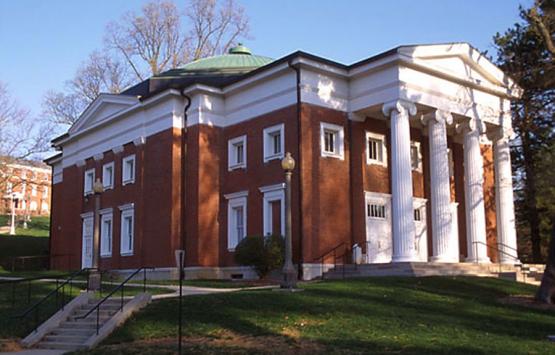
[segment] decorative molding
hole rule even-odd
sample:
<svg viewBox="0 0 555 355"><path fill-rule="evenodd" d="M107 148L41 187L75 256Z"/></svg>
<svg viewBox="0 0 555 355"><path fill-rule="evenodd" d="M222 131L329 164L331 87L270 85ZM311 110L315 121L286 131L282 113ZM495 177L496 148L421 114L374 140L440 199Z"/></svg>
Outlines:
<svg viewBox="0 0 555 355"><path fill-rule="evenodd" d="M467 119L466 121L458 123L456 126L456 132L459 133L475 133L482 134L486 133L486 126L484 122L480 120L476 119Z"/></svg>
<svg viewBox="0 0 555 355"><path fill-rule="evenodd" d="M248 190L243 190L245 191L241 191L233 193L228 194L224 194L224 198L228 200L243 197L247 197L248 195Z"/></svg>
<svg viewBox="0 0 555 355"><path fill-rule="evenodd" d="M99 154L95 154L93 157L94 160L97 161L101 161L103 159L104 155L103 153L97 153Z"/></svg>
<svg viewBox="0 0 555 355"><path fill-rule="evenodd" d="M117 147L112 148L113 153L116 154L122 153L124 150L124 146L122 145L118 145L120 146L115 146Z"/></svg>
<svg viewBox="0 0 555 355"><path fill-rule="evenodd" d="M83 219L89 218L93 218L94 216L94 212L92 211L90 211L88 212L83 213L79 216Z"/></svg>
<svg viewBox="0 0 555 355"><path fill-rule="evenodd" d="M401 99L390 101L383 104L382 109L383 114L387 117L390 117L392 111L395 110L400 114L406 113L411 116L415 115L417 111L416 105L409 101Z"/></svg>
<svg viewBox="0 0 555 355"><path fill-rule="evenodd" d="M138 146L142 145L146 143L146 140L144 136L140 136L142 137L139 137L133 140L133 144L136 146Z"/></svg>
<svg viewBox="0 0 555 355"><path fill-rule="evenodd" d="M106 208L99 210L99 214L102 215L114 214L113 213L113 208L111 207L107 208Z"/></svg>
<svg viewBox="0 0 555 355"><path fill-rule="evenodd" d="M429 121L433 119L434 120L439 123L443 122L447 125L451 125L453 122L453 117L451 113L447 111L437 109L433 111L422 115L420 119L420 120L423 125L427 125Z"/></svg>
<svg viewBox="0 0 555 355"><path fill-rule="evenodd" d="M279 183L277 184L271 185L267 185L259 188L259 191L262 193L273 192L271 191L281 190L285 189L285 183Z"/></svg>
<svg viewBox="0 0 555 355"><path fill-rule="evenodd" d="M81 160L77 160L75 164L78 167L84 167L86 165L86 161L83 159L79 159Z"/></svg>
<svg viewBox="0 0 555 355"><path fill-rule="evenodd" d="M118 209L121 211L131 210L134 209L134 203L129 203L122 205L118 206Z"/></svg>

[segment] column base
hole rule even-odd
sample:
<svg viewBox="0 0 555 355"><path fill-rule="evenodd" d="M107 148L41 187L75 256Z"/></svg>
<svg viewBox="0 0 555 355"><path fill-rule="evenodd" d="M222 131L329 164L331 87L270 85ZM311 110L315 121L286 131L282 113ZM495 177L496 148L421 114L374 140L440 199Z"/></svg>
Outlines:
<svg viewBox="0 0 555 355"><path fill-rule="evenodd" d="M475 258L467 257L465 260L466 263L480 263L487 264L491 263L491 261L489 257L483 257Z"/></svg>
<svg viewBox="0 0 555 355"><path fill-rule="evenodd" d="M459 257L443 256L433 256L430 258L430 262L439 263L458 263L459 261Z"/></svg>
<svg viewBox="0 0 555 355"><path fill-rule="evenodd" d="M517 258L513 258L515 259L502 259L498 262L501 264L511 265L518 264L522 264L522 262Z"/></svg>
<svg viewBox="0 0 555 355"><path fill-rule="evenodd" d="M419 255L410 255L408 256L393 256L391 261L392 263L411 262L421 262L421 261L418 256Z"/></svg>

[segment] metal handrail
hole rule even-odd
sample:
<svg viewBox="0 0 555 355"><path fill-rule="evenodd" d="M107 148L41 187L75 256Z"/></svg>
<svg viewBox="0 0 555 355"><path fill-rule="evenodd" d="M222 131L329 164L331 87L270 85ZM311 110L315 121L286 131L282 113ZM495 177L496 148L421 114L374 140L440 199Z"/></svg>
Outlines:
<svg viewBox="0 0 555 355"><path fill-rule="evenodd" d="M73 284L73 279L87 271L87 276L90 269L85 268L71 274L63 283L59 284L59 280L56 280L56 288L50 292L45 296L30 307L25 311L20 314L13 317L19 319L27 317L34 310L35 318L35 322L34 331L36 331L38 324L38 308L48 299L55 294L56 296L56 304L58 304L59 298L59 292L62 288L62 306L58 309L64 309L65 305L65 295L64 288L68 283L70 286L70 295L72 290Z"/></svg>
<svg viewBox="0 0 555 355"><path fill-rule="evenodd" d="M324 270L324 263L325 259L328 255L333 254L333 264L335 269L337 266L337 259L345 256L348 252L348 247L346 242L342 242L336 246L320 256L320 257L313 259L316 261L320 261L321 269L321 277L323 280ZM345 247L345 252L342 254L338 256L337 255L336 251L341 247ZM345 269L343 266L343 278L345 274Z"/></svg>
<svg viewBox="0 0 555 355"><path fill-rule="evenodd" d="M71 276L71 274L61 274L59 275L41 276L26 278L19 278L8 280L0 280L0 285L7 285L11 284L11 302L12 308L15 304L15 290L19 283L20 284L27 283L27 304L31 303L30 302L31 296L31 281L41 280L54 279L59 280L57 279L65 278Z"/></svg>
<svg viewBox="0 0 555 355"><path fill-rule="evenodd" d="M479 241L474 241L473 244L479 244L484 245L489 248L495 250L516 260L518 259L518 255L516 256L512 254L510 254L500 249L498 248L500 247L495 247L483 242ZM478 256L477 247L476 245L476 257Z"/></svg>
<svg viewBox="0 0 555 355"><path fill-rule="evenodd" d="M96 316L96 333L98 336L99 330L99 318L100 306L119 290L121 289L121 296L120 311L124 310L123 309L124 288L125 284L141 271L145 272L144 273L143 280L143 292L146 292L146 270L154 270L154 267L142 267L132 272L128 277L109 293L84 315L76 318L77 319L83 319L89 316L95 309L97 313Z"/></svg>

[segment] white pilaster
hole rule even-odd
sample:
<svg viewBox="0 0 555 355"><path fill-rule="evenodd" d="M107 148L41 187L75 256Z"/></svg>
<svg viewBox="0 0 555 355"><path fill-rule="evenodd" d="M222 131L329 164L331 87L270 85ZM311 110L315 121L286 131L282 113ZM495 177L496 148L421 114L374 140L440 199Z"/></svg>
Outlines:
<svg viewBox="0 0 555 355"><path fill-rule="evenodd" d="M485 212L483 185L484 180L483 171L483 159L480 147L480 134L485 132L485 126L482 122L475 119L472 119L457 126L457 131L463 133L464 139L463 147L464 153L465 191L465 204L466 226L468 256L466 261L486 263L491 261L487 255L487 248Z"/></svg>
<svg viewBox="0 0 555 355"><path fill-rule="evenodd" d="M518 263L517 242L515 220L513 192L511 162L509 142L509 138L512 132L500 128L493 136L494 159L495 173L496 199L497 240L499 251L499 259L501 263Z"/></svg>
<svg viewBox="0 0 555 355"><path fill-rule="evenodd" d="M428 125L429 147L430 155L431 209L433 244L433 255L430 261L439 262L459 262L459 255L458 240L452 237L458 234L451 233L452 225L452 210L450 198L450 183L446 125L451 124L453 120L451 114L448 112L437 110L422 117L422 123Z"/></svg>
<svg viewBox="0 0 555 355"><path fill-rule="evenodd" d="M413 203L413 189L410 152L410 132L409 115L416 115L416 106L410 102L402 100L396 100L383 105L382 110L385 116L390 117L391 123L391 149L392 153L391 157L392 185L392 220L393 242L393 251L392 262L401 262L418 261L415 242L415 229Z"/></svg>

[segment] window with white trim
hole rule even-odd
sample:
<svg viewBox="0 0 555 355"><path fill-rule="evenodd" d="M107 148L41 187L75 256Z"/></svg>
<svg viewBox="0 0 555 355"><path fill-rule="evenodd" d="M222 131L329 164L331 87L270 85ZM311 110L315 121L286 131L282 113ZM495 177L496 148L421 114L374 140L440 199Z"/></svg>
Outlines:
<svg viewBox="0 0 555 355"><path fill-rule="evenodd" d="M420 208L416 208L415 210L414 208L414 221L422 221L422 214Z"/></svg>
<svg viewBox="0 0 555 355"><path fill-rule="evenodd" d="M233 251L239 242L246 237L247 229L247 197L246 196L242 197L238 197L229 199L228 204L228 250Z"/></svg>
<svg viewBox="0 0 555 355"><path fill-rule="evenodd" d="M124 185L131 184L135 182L135 155L131 155L122 159L122 184Z"/></svg>
<svg viewBox="0 0 555 355"><path fill-rule="evenodd" d="M385 204L373 203L368 203L367 206L367 217L375 219L386 219L386 208Z"/></svg>
<svg viewBox="0 0 555 355"><path fill-rule="evenodd" d="M327 123L321 122L321 155L324 157L332 157L344 160L344 130L343 126Z"/></svg>
<svg viewBox="0 0 555 355"><path fill-rule="evenodd" d="M35 185L31 185L31 196L37 196L37 186Z"/></svg>
<svg viewBox="0 0 555 355"><path fill-rule="evenodd" d="M267 162L271 160L283 158L284 154L284 124L281 124L270 127L263 129L264 158L264 162Z"/></svg>
<svg viewBox="0 0 555 355"><path fill-rule="evenodd" d="M411 159L411 166L412 170L418 171L421 172L422 170L422 162L421 147L420 142L417 142L411 141L410 151Z"/></svg>
<svg viewBox="0 0 555 355"><path fill-rule="evenodd" d="M121 213L121 218L120 241L120 255L124 256L133 254L134 236L134 208L132 204L130 205L120 207Z"/></svg>
<svg viewBox="0 0 555 355"><path fill-rule="evenodd" d="M89 170L85 171L84 178L84 195L88 195L93 193L93 188L95 177L95 172L94 168Z"/></svg>
<svg viewBox="0 0 555 355"><path fill-rule="evenodd" d="M366 140L367 160L367 164L376 164L380 165L387 166L387 157L386 142L385 135L381 134L377 134L372 132L366 132Z"/></svg>
<svg viewBox="0 0 555 355"><path fill-rule="evenodd" d="M231 170L242 168L246 168L246 147L247 149L246 135L241 136L228 140L228 169Z"/></svg>
<svg viewBox="0 0 555 355"><path fill-rule="evenodd" d="M104 189L113 189L114 185L114 162L113 162L103 165L103 168L102 181Z"/></svg>
<svg viewBox="0 0 555 355"><path fill-rule="evenodd" d="M101 213L100 240L100 257L110 257L112 254L113 227L113 215L111 211L107 212Z"/></svg>

